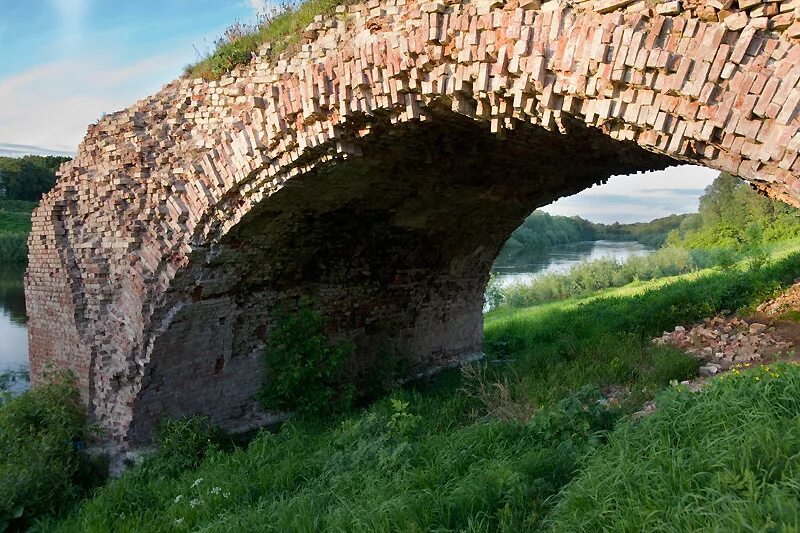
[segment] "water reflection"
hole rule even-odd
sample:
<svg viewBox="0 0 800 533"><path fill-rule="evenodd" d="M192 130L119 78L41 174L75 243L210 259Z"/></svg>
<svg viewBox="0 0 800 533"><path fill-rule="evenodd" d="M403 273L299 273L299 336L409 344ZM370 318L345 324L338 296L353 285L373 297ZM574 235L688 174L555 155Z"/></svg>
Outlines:
<svg viewBox="0 0 800 533"><path fill-rule="evenodd" d="M0 372L28 367L28 343L26 325L27 320L24 297L23 281L25 266L21 264L0 264Z"/></svg>

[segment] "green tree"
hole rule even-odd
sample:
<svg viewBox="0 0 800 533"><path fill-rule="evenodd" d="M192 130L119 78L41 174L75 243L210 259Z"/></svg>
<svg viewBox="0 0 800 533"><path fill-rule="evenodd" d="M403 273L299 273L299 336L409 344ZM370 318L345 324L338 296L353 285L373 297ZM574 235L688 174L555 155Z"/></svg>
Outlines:
<svg viewBox="0 0 800 533"><path fill-rule="evenodd" d="M44 193L54 186L56 178L55 172L62 163L70 158L49 156L26 156L21 158L12 158L4 157L0 158L0 198L31 201L38 201Z"/></svg>

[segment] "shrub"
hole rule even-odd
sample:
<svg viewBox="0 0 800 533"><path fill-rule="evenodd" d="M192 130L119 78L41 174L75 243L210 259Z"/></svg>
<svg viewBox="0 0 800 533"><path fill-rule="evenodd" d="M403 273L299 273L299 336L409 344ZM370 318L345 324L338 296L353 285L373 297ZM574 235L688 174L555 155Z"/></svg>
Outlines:
<svg viewBox="0 0 800 533"><path fill-rule="evenodd" d="M165 477L174 477L188 470L195 469L207 455L219 451L232 449L232 442L222 429L212 423L210 418L203 416L193 416L174 420L168 419L161 422L155 432L155 442L158 449L157 453L146 458L142 467L150 476Z"/></svg>
<svg viewBox="0 0 800 533"><path fill-rule="evenodd" d="M265 352L267 380L259 396L264 408L292 410L302 414L314 414L345 411L351 406L354 398L354 386L345 383L345 364L352 358L354 346L346 341L331 343L325 333L326 321L321 314L313 309L308 302L302 302L296 313L291 314L281 311L276 314L276 327L271 333Z"/></svg>
<svg viewBox="0 0 800 533"><path fill-rule="evenodd" d="M69 380L61 377L59 382L43 386L13 398L6 395L0 405L0 528L24 528L32 519L45 515L58 513L76 501L99 480L102 467L94 463L78 450L80 441L86 438L84 410L75 387Z"/></svg>
<svg viewBox="0 0 800 533"><path fill-rule="evenodd" d="M714 261L717 267L723 270L730 270L736 264L737 258L735 251L729 248L719 248L715 250Z"/></svg>
<svg viewBox="0 0 800 533"><path fill-rule="evenodd" d="M0 263L20 263L26 261L28 252L27 245L27 233L18 233L0 232Z"/></svg>

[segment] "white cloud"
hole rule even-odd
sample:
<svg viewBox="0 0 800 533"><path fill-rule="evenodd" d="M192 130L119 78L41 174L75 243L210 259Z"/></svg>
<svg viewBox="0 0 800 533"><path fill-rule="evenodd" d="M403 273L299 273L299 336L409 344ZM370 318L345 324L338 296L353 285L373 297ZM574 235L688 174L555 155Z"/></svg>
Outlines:
<svg viewBox="0 0 800 533"><path fill-rule="evenodd" d="M14 143L72 152L85 134L87 125L97 120L102 114L120 110L153 92L178 75L183 57L179 54L170 52L122 67L113 66L120 62L104 55L42 64L0 81L0 143Z"/></svg>
<svg viewBox="0 0 800 533"><path fill-rule="evenodd" d="M718 171L701 167L684 165L660 171L624 176L614 176L605 185L596 185L573 196L563 198L541 209L551 214L569 216L579 215L590 220L600 222L626 222L645 221L675 213L683 213L696 211L702 190L718 175Z"/></svg>

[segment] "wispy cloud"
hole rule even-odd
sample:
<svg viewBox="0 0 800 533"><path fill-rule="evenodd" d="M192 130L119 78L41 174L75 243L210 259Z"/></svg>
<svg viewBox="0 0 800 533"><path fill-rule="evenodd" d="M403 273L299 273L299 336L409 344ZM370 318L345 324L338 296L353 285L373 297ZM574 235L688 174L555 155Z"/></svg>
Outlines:
<svg viewBox="0 0 800 533"><path fill-rule="evenodd" d="M85 133L87 125L99 119L103 114L121 109L159 88L163 80L170 80L179 70L182 58L172 53L167 53L120 67L114 65L112 59L101 55L77 60L68 60L38 65L0 82L0 101L14 103L0 108L0 142L34 146L55 151L73 151Z"/></svg>
<svg viewBox="0 0 800 533"><path fill-rule="evenodd" d="M563 198L544 208L548 213L569 216L579 215L597 222L630 222L645 221L675 213L684 213L697 211L698 200L704 189L719 173L706 168L689 166L680 166L653 173L613 177L605 185L593 187L570 197Z"/></svg>
<svg viewBox="0 0 800 533"><path fill-rule="evenodd" d="M60 34L59 38L61 46L71 49L75 49L79 46L84 34L88 4L88 0L53 0L59 30Z"/></svg>
<svg viewBox="0 0 800 533"><path fill-rule="evenodd" d="M0 156L17 157L25 155L59 156L74 156L74 151L67 151L53 150L38 146L24 145L8 143L0 143Z"/></svg>

